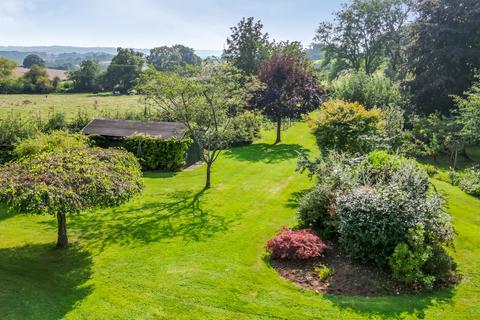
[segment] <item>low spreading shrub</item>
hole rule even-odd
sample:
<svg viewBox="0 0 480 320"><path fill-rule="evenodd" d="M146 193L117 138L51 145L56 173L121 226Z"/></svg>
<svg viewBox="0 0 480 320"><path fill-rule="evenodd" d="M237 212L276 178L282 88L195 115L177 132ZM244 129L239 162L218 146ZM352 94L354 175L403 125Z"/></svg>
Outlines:
<svg viewBox="0 0 480 320"><path fill-rule="evenodd" d="M396 155L389 154L385 151L371 151L360 164L358 168L359 179L365 184L371 185L386 184L393 182L404 191L425 194L429 188L428 175L424 168L415 160Z"/></svg>
<svg viewBox="0 0 480 320"><path fill-rule="evenodd" d="M480 197L480 168L470 168L472 169L468 169L460 175L458 183L459 187L468 194L478 197Z"/></svg>
<svg viewBox="0 0 480 320"><path fill-rule="evenodd" d="M134 154L139 160L144 169L151 170L175 171L181 169L185 162L186 153L191 143L191 139L180 139L176 138L164 139L160 137L154 137L143 135L135 135L124 139L123 144L126 150Z"/></svg>
<svg viewBox="0 0 480 320"><path fill-rule="evenodd" d="M315 268L315 272L318 274L320 281L325 281L326 279L334 274L334 270L330 269L329 267L324 265L320 265Z"/></svg>
<svg viewBox="0 0 480 320"><path fill-rule="evenodd" d="M340 100L332 100L323 104L321 110L311 121L311 125L316 136L318 144L326 151L333 149L350 153L362 153L367 152L376 144L375 140L381 136L381 126L382 112L378 109L367 110L364 106L356 102L350 103Z"/></svg>
<svg viewBox="0 0 480 320"><path fill-rule="evenodd" d="M18 158L29 156L45 152L62 152L69 149L81 148L85 148L89 145L89 141L87 137L81 134L70 134L63 131L54 131L50 134L40 133L33 137L22 140L16 144L12 154Z"/></svg>
<svg viewBox="0 0 480 320"><path fill-rule="evenodd" d="M322 256L326 246L313 230L309 229L293 230L287 229L283 229L279 234L267 243L267 249L270 253L272 258L277 259L304 260Z"/></svg>
<svg viewBox="0 0 480 320"><path fill-rule="evenodd" d="M432 248L424 243L423 229L420 226L415 229L409 229L407 235L406 242L402 242L397 245L389 259L389 264L393 273L393 277L398 281L410 285L420 286L431 289L435 280L435 276L424 272L424 265L432 255Z"/></svg>
<svg viewBox="0 0 480 320"><path fill-rule="evenodd" d="M326 227L326 223L330 220L329 208L334 194L332 194L330 187L323 184L317 184L302 197L299 202L298 212L299 218L303 225L316 228L317 229L322 229Z"/></svg>

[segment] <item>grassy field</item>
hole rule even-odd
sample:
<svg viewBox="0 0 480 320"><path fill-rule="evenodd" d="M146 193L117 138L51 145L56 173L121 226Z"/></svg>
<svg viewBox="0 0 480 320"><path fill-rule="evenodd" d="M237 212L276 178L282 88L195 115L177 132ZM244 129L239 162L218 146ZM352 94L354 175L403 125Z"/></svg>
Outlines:
<svg viewBox="0 0 480 320"><path fill-rule="evenodd" d="M306 176L294 172L298 150L316 150L314 139L304 124L297 124L285 133L284 143L273 145L273 133L266 134L264 139L253 145L226 151L214 166L212 189L202 193L204 167L175 174L149 173L145 175L145 191L142 196L118 208L94 211L68 218L72 246L66 251L55 250L56 222L53 217L41 216L10 215L0 210L0 319L313 319L480 319L480 263L480 201L443 182L434 181L436 188L445 195L458 232L457 247L454 254L464 279L458 287L433 293L370 298L323 295L305 291L279 277L266 261L264 245L283 225L295 225L295 206L299 193L313 184Z"/></svg>
<svg viewBox="0 0 480 320"><path fill-rule="evenodd" d="M113 114L118 112L121 114L128 112L143 111L145 104L141 96L117 96L105 94L51 94L47 95L37 94L12 94L10 95L0 94L0 118L11 112L25 116L39 116L44 118L55 112L64 112L68 120L73 117L80 111L93 116L98 116L105 112Z"/></svg>

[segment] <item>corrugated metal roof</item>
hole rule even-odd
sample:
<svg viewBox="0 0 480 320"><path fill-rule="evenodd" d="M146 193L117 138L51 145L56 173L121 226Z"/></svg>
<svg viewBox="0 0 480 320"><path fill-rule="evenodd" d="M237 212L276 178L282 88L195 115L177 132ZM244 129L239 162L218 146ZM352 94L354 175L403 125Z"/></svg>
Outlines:
<svg viewBox="0 0 480 320"><path fill-rule="evenodd" d="M87 135L98 135L112 137L127 137L136 134L145 134L151 136L167 138L174 137L182 138L186 131L186 127L182 123L174 122L148 121L117 120L116 120L94 119L81 131Z"/></svg>

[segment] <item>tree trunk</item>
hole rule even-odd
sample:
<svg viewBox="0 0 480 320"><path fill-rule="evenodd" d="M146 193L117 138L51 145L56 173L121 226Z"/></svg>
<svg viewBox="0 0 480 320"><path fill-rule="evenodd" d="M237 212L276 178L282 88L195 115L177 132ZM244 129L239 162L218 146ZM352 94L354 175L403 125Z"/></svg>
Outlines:
<svg viewBox="0 0 480 320"><path fill-rule="evenodd" d="M278 117L277 122L276 139L275 144L279 144L277 143L281 142L281 127L282 123L281 122L281 118L279 118Z"/></svg>
<svg viewBox="0 0 480 320"><path fill-rule="evenodd" d="M59 248L66 249L68 245L68 241L66 225L66 218L65 214L57 214L58 226L58 233L57 248Z"/></svg>
<svg viewBox="0 0 480 320"><path fill-rule="evenodd" d="M207 163L206 180L205 188L203 189L209 189L211 186L211 168L212 164L211 163Z"/></svg>

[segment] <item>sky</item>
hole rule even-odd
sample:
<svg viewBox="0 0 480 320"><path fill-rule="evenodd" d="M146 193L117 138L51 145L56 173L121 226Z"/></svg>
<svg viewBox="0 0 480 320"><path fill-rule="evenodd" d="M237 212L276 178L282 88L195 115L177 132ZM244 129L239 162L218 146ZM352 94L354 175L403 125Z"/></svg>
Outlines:
<svg viewBox="0 0 480 320"><path fill-rule="evenodd" d="M307 47L314 37L315 30L320 22L332 19L332 13L338 9L345 0L236 0L232 1L220 0L184 0L180 1L168 0L0 0L0 46L34 46L57 45L95 47L115 47L150 48L164 45L183 44L198 50L222 50L231 27L243 17L253 16L263 22L265 31L269 33L271 39L282 40L300 41Z"/></svg>

